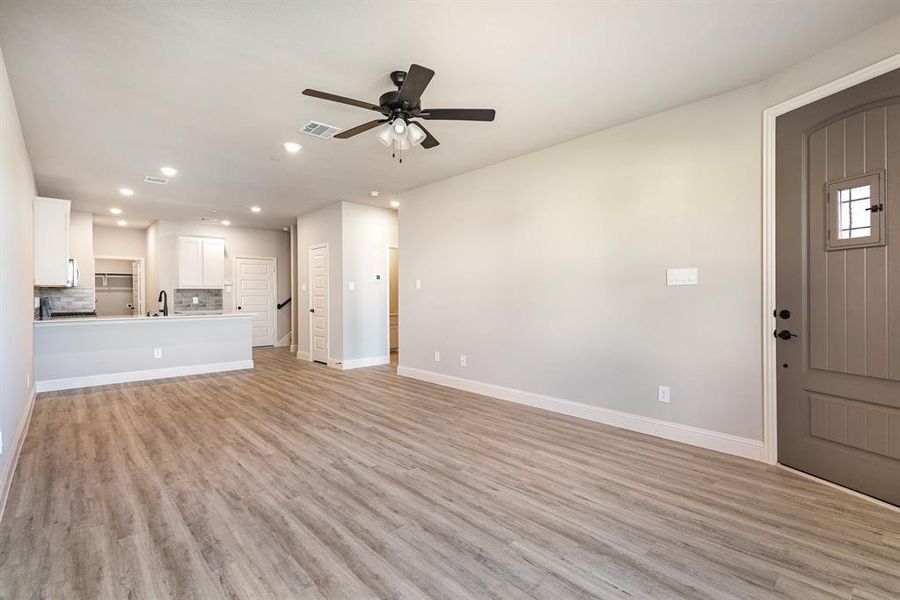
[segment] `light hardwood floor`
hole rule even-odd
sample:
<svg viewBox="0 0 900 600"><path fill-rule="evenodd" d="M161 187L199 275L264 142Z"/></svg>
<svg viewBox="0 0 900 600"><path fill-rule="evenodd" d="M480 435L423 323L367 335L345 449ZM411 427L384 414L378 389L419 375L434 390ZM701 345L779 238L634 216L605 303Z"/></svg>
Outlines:
<svg viewBox="0 0 900 600"><path fill-rule="evenodd" d="M0 596L4 598L534 598L830 598L900 598L900 514L776 468L617 429L398 377L390 366L343 372L296 360L284 348L255 351L256 370L45 394L38 398L0 530Z"/></svg>

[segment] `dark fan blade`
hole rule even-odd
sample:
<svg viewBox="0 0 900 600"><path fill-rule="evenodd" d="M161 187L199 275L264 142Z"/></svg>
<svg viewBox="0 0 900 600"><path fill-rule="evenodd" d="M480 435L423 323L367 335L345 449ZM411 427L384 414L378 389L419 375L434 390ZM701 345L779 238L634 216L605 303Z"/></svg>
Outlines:
<svg viewBox="0 0 900 600"><path fill-rule="evenodd" d="M387 122L387 119L382 119L380 120L374 120L350 129L343 131L340 133L333 136L334 138L341 139L347 139L376 127L381 124Z"/></svg>
<svg viewBox="0 0 900 600"><path fill-rule="evenodd" d="M382 107L370 103L336 95L316 90L306 89L301 94L313 97L354 106L379 112L383 112Z"/></svg>
<svg viewBox="0 0 900 600"><path fill-rule="evenodd" d="M415 122L416 125L422 129L425 133L426 137L421 144L423 148L428 149L432 148L440 144L440 143L424 126L421 122Z"/></svg>
<svg viewBox="0 0 900 600"><path fill-rule="evenodd" d="M495 109L423 109L419 117L428 120L455 120L478 121L493 121L495 117Z"/></svg>
<svg viewBox="0 0 900 600"><path fill-rule="evenodd" d="M416 64L412 64L405 78L399 93L398 101L407 103L410 108L417 106L420 100L422 94L434 75L434 71Z"/></svg>

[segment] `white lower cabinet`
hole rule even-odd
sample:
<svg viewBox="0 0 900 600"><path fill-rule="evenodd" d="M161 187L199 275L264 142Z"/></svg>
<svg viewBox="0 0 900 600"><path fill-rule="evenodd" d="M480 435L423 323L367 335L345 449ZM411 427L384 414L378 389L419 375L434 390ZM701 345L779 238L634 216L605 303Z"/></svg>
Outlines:
<svg viewBox="0 0 900 600"><path fill-rule="evenodd" d="M223 288L224 278L225 246L224 239L190 236L179 236L177 257L178 265L178 283L180 288Z"/></svg>

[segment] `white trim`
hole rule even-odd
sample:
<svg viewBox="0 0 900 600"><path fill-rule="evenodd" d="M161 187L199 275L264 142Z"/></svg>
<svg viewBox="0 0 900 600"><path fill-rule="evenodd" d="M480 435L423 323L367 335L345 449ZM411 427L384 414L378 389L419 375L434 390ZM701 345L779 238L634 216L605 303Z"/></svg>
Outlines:
<svg viewBox="0 0 900 600"><path fill-rule="evenodd" d="M293 347L296 351L296 347L292 346L290 342L291 342L291 332L288 332L280 339L273 345L276 347Z"/></svg>
<svg viewBox="0 0 900 600"><path fill-rule="evenodd" d="M265 261L272 261L273 271L267 275L271 277L273 285L272 290L273 296L270 300L269 313L271 319L273 330L271 337L271 344L259 344L259 346L264 346L271 345L276 346L288 344L279 344L277 336L277 326L278 316L277 312L278 294L277 257L269 256L258 256L238 255L233 258L232 278L233 288L233 292L231 297L232 303L232 310L234 310L238 299L238 288L239 272L237 268L237 261L241 259Z"/></svg>
<svg viewBox="0 0 900 600"><path fill-rule="evenodd" d="M311 361L311 358L309 353L301 350L297 350L296 353L297 358L302 360Z"/></svg>
<svg viewBox="0 0 900 600"><path fill-rule="evenodd" d="M861 493L815 476L779 463L776 466L809 480L813 481L839 491L845 492L858 498L895 511L900 513L900 506L896 506L870 496Z"/></svg>
<svg viewBox="0 0 900 600"><path fill-rule="evenodd" d="M8 453L9 455L2 474L0 478L0 519L2 519L22 447L29 427L36 396L36 390L32 388L24 410Z"/></svg>
<svg viewBox="0 0 900 600"><path fill-rule="evenodd" d="M340 368L345 370L389 364L390 362L390 357L389 356L380 356L346 360L341 363Z"/></svg>
<svg viewBox="0 0 900 600"><path fill-rule="evenodd" d="M763 396L764 460L771 464L777 464L777 360L775 339L772 334L775 327L773 312L776 308L776 264L775 181L776 117L891 71L900 67L900 53L763 110L763 203L762 210L764 233L762 255L764 268L762 287L763 314L762 325L763 347Z"/></svg>
<svg viewBox="0 0 900 600"><path fill-rule="evenodd" d="M400 366L397 371L399 375L538 408L688 444L754 460L763 460L764 447L761 441L643 416L534 393L415 368Z"/></svg>
<svg viewBox="0 0 900 600"><path fill-rule="evenodd" d="M245 369L252 369L254 365L253 360L234 361L152 369L82 376L35 381L36 392L54 391L113 384L168 378Z"/></svg>
<svg viewBox="0 0 900 600"><path fill-rule="evenodd" d="M298 346L295 344L291 344L289 350L292 353L298 353Z"/></svg>

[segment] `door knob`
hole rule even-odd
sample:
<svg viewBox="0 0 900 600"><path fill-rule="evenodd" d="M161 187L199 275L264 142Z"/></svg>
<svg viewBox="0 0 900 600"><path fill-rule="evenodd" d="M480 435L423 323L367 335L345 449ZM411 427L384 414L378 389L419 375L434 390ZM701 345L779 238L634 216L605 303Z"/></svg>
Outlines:
<svg viewBox="0 0 900 600"><path fill-rule="evenodd" d="M798 337L797 334L794 334L787 330L776 331L774 333L775 337L779 338L783 340L790 340L791 338Z"/></svg>
<svg viewBox="0 0 900 600"><path fill-rule="evenodd" d="M314 313L315 312L314 308L310 308L309 311L310 313Z"/></svg>
<svg viewBox="0 0 900 600"><path fill-rule="evenodd" d="M784 320L790 319L791 315L790 311L786 309L777 310L777 308L774 312L774 316L777 318L786 319Z"/></svg>
<svg viewBox="0 0 900 600"><path fill-rule="evenodd" d="M238 306L237 309L240 310L242 309L242 306Z"/></svg>

